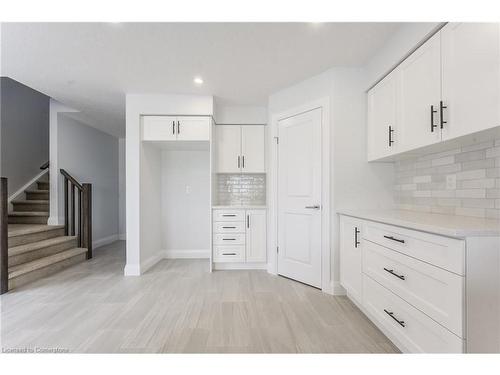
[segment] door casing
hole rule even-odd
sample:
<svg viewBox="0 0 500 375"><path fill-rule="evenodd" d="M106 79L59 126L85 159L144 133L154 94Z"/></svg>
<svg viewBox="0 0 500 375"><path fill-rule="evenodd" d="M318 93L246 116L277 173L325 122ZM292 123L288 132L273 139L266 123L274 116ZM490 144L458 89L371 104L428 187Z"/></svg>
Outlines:
<svg viewBox="0 0 500 375"><path fill-rule="evenodd" d="M322 180L321 185L322 189L321 232L321 288L323 292L333 294L333 285L331 279L331 236L332 230L330 224L330 194L331 196L330 183L331 179L330 172L330 157L332 149L330 138L330 99L326 97L277 113L271 114L271 126L269 127L270 137L268 136L270 152L270 160L268 186L269 195L268 246L268 272L277 275L278 253L277 255L278 235L278 150L279 145L276 141L278 134L278 121L306 112L316 109L321 108L322 112L322 164L321 168Z"/></svg>

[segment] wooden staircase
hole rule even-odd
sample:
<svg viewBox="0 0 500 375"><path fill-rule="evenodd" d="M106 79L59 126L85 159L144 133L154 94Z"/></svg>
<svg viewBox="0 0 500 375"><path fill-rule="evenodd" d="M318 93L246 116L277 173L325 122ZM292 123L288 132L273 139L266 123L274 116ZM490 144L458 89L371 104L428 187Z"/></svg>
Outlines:
<svg viewBox="0 0 500 375"><path fill-rule="evenodd" d="M83 207L81 194L78 189L81 185L77 186L70 182L71 190L71 198L68 194L68 179L65 177L65 225L53 226L47 225L49 214L49 183L45 174L36 184L36 189L25 190L25 199L12 202L13 210L5 214L8 207L6 200L7 180L2 178L0 211L3 211L0 220L0 226L3 226L0 244L0 248L7 246L7 251L1 250L2 293L54 273L91 257L91 247L86 244L92 238L87 236L85 241L82 237L84 226L81 219L81 215ZM75 189L78 195L78 205L75 210ZM78 216L78 229L75 225L75 216Z"/></svg>

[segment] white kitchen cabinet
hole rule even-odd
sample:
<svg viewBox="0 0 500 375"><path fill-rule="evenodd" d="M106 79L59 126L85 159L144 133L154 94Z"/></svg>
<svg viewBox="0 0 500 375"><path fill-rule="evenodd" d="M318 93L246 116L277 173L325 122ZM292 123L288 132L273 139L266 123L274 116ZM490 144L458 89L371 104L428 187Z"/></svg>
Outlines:
<svg viewBox="0 0 500 375"><path fill-rule="evenodd" d="M210 141L210 127L211 121L210 117L204 116L143 116L142 127L143 125L143 141Z"/></svg>
<svg viewBox="0 0 500 375"><path fill-rule="evenodd" d="M500 23L449 23L441 30L442 42L442 99L445 107L443 111L443 120L446 122L443 127L443 139L450 139L498 126L500 126Z"/></svg>
<svg viewBox="0 0 500 375"><path fill-rule="evenodd" d="M441 96L441 40L439 32L406 59L396 70L398 85L398 103L397 107L398 119L398 152L410 150L429 145L441 141L441 132L438 113Z"/></svg>
<svg viewBox="0 0 500 375"><path fill-rule="evenodd" d="M340 283L347 290L349 296L359 303L362 301L362 263L361 259L362 249L362 233L363 221L341 215L340 222Z"/></svg>
<svg viewBox="0 0 500 375"><path fill-rule="evenodd" d="M368 161L375 160L392 155L397 149L398 130L396 106L397 106L397 87L396 74L393 72L386 77L377 85L368 92Z"/></svg>
<svg viewBox="0 0 500 375"><path fill-rule="evenodd" d="M266 210L246 210L246 262L266 262Z"/></svg>
<svg viewBox="0 0 500 375"><path fill-rule="evenodd" d="M143 141L172 141L176 140L177 136L176 129L176 116L143 116Z"/></svg>
<svg viewBox="0 0 500 375"><path fill-rule="evenodd" d="M265 127L262 125L217 125L215 139L216 155L216 160L217 164L216 169L218 173L265 173Z"/></svg>
<svg viewBox="0 0 500 375"><path fill-rule="evenodd" d="M265 127L258 125L245 125L241 127L241 147L242 161L241 165L243 173L265 173Z"/></svg>
<svg viewBox="0 0 500 375"><path fill-rule="evenodd" d="M265 264L267 260L267 224L267 215L265 209L243 209L232 208L228 209L214 209L212 226L213 230L213 258L215 263L239 263L239 266L245 268L245 265Z"/></svg>

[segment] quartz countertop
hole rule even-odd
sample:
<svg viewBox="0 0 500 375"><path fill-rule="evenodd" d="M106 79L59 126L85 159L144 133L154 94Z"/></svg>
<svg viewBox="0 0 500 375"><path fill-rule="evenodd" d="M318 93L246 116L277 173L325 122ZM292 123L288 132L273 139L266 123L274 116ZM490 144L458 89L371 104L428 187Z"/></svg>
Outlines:
<svg viewBox="0 0 500 375"><path fill-rule="evenodd" d="M484 236L500 236L500 220L451 215L437 214L395 209L391 210L384 209L362 210L350 210L349 209L336 211L339 214L374 221L441 235L452 237L460 238Z"/></svg>
<svg viewBox="0 0 500 375"><path fill-rule="evenodd" d="M213 204L212 209L267 209L267 206L265 205L214 205Z"/></svg>

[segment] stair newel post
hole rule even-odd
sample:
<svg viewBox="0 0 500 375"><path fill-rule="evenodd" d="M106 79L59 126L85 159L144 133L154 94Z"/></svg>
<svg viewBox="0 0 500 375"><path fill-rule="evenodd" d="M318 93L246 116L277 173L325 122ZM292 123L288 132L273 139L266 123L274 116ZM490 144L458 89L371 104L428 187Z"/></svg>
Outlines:
<svg viewBox="0 0 500 375"><path fill-rule="evenodd" d="M64 181L64 207L65 227L65 236L69 236L69 216L68 197L68 180L65 176Z"/></svg>
<svg viewBox="0 0 500 375"><path fill-rule="evenodd" d="M70 197L71 205L71 236L74 236L75 234L75 187L73 183L71 183L71 193Z"/></svg>
<svg viewBox="0 0 500 375"><path fill-rule="evenodd" d="M82 198L82 192L79 188L78 191L78 209L77 224L78 222L77 229L77 234L78 238L77 239L79 248L80 247L82 247Z"/></svg>
<svg viewBox="0 0 500 375"><path fill-rule="evenodd" d="M8 203L7 178L1 176L0 181L0 294L5 294L8 290Z"/></svg>
<svg viewBox="0 0 500 375"><path fill-rule="evenodd" d="M83 183L83 208L82 212L83 226L83 237L84 247L88 249L87 254L87 259L92 259L92 184Z"/></svg>

